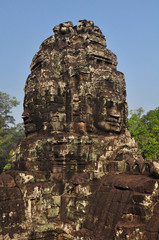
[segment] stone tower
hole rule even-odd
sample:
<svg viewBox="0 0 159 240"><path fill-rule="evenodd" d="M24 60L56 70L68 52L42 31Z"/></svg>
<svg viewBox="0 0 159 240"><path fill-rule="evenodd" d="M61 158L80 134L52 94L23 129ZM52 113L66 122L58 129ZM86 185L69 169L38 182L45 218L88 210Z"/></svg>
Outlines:
<svg viewBox="0 0 159 240"><path fill-rule="evenodd" d="M125 78L123 74L116 69L117 63L116 56L106 48L105 38L99 28L91 21L81 20L76 27L70 21L54 27L54 34L43 42L38 53L34 56L31 65L31 73L28 77L25 87L24 110L23 115L26 137L17 147L13 160L12 169L0 175L0 214L1 218L0 229L0 239L4 240L35 240L66 239L75 240L148 239L157 239L159 229L156 214L159 210L158 205L158 184L157 175L154 168L157 162L143 160L135 141L131 138L128 128Z"/></svg>

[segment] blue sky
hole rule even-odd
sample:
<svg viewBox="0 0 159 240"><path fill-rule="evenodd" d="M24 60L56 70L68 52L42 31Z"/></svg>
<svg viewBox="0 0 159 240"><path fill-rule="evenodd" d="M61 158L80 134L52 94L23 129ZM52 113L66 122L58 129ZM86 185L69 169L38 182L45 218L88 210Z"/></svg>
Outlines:
<svg viewBox="0 0 159 240"><path fill-rule="evenodd" d="M159 106L159 15L159 1L157 0L81 0L79 1L73 0L1 0L0 7L0 86L0 91L5 92L17 98L22 103L14 109L13 113L17 123L22 122L21 117L23 109L24 85L30 70L30 64L34 55L38 50L41 42L53 34L52 28L62 22L72 21L75 26L81 19L93 20L95 24L99 26L106 38L107 45L108 49L112 50L117 56L118 60L118 65L117 69L125 74L127 89L127 101L130 109L135 109L143 106L146 112Z"/></svg>

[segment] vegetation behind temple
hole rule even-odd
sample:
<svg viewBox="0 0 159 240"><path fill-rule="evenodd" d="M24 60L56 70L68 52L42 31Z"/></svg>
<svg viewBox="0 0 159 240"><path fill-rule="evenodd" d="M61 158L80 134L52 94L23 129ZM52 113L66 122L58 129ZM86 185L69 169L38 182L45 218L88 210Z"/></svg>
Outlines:
<svg viewBox="0 0 159 240"><path fill-rule="evenodd" d="M11 165L11 158L15 148L18 142L25 136L24 131L23 123L15 124L15 120L13 116L11 111L13 107L16 107L19 103L15 97L12 97L6 93L4 93L0 91L0 172L5 171L9 169Z"/></svg>
<svg viewBox="0 0 159 240"><path fill-rule="evenodd" d="M134 137L138 144L142 154L145 159L159 159L159 107L154 110L151 110L145 114L143 114L144 112L143 108L140 108L134 111L130 111L129 125L129 129L132 137Z"/></svg>
<svg viewBox="0 0 159 240"><path fill-rule="evenodd" d="M24 131L23 123L15 124L15 120L12 114L11 109L19 104L16 98L9 95L0 91L0 172L5 171L9 169L11 165L11 158L15 148L18 142L25 136ZM134 137L137 142L142 154L144 158L149 159L159 159L159 108L150 111L145 114L143 108L138 109L130 112L129 123L129 129L132 137Z"/></svg>

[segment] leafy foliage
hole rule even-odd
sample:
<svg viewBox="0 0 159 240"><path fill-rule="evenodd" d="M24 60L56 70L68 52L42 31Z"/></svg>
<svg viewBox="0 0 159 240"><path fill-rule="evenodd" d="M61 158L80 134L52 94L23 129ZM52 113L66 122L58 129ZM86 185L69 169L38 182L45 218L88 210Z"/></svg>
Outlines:
<svg viewBox="0 0 159 240"><path fill-rule="evenodd" d="M144 158L155 159L159 159L159 108L157 108L148 112L144 115L143 114L144 112L142 108L138 109L130 112L131 117L129 119L129 129L132 136L133 137L134 137L138 144L142 154Z"/></svg>
<svg viewBox="0 0 159 240"><path fill-rule="evenodd" d="M8 170L11 165L11 156L19 140L20 141L24 136L24 128L22 123L20 123L16 125L14 117L12 116L11 109L19 104L15 97L11 97L6 93L4 93L0 91L0 172L4 171L2 170Z"/></svg>

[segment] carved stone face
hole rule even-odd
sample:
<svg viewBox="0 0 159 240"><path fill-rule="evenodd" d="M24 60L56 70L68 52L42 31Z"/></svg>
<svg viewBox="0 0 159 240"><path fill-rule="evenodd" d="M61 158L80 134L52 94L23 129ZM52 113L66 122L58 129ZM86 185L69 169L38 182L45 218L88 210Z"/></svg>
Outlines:
<svg viewBox="0 0 159 240"><path fill-rule="evenodd" d="M32 133L36 131L36 127L34 123L32 121L32 117L31 119L30 112L26 109L25 109L22 115L23 121L24 121L25 131L27 134Z"/></svg>
<svg viewBox="0 0 159 240"><path fill-rule="evenodd" d="M94 26L92 22L80 23L76 29L69 21L68 23L55 27L55 35L44 41L41 46L39 51L33 59L31 66L31 73L28 78L25 89L24 112L22 116L24 120L26 135L30 134L34 132L48 133L61 132L77 132L87 133L91 132L98 133L98 130L104 134L107 132L120 133L125 128L127 119L125 107L126 101L125 80L124 75L116 70L117 61L115 55L109 50L106 47L105 39L101 32ZM77 130L81 127L81 130Z"/></svg>
<svg viewBox="0 0 159 240"><path fill-rule="evenodd" d="M97 101L96 106L96 110L95 123L96 127L103 131L109 132L113 132L120 133L123 125L123 121L124 105L122 102L115 102L108 100L108 102L105 98L101 98Z"/></svg>

